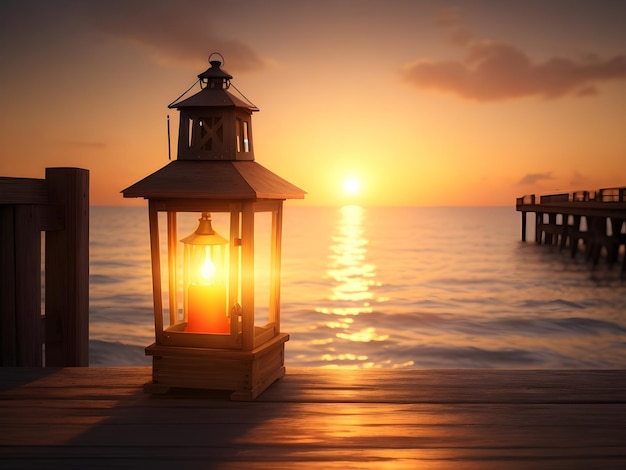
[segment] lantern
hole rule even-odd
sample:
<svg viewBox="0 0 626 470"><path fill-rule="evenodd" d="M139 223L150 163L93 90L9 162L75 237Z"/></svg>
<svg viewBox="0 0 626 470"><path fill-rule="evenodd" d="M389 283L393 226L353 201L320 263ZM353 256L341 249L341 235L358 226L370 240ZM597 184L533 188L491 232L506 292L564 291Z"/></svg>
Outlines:
<svg viewBox="0 0 626 470"><path fill-rule="evenodd" d="M202 90L187 99L179 99L169 107L180 110L177 159L122 191L124 197L142 197L148 200L154 310L155 342L146 348L146 354L153 357L152 381L143 388L150 393L165 393L171 388L190 388L230 390L232 399L247 400L255 398L276 380L284 375L284 344L290 337L280 329L280 274L283 200L304 197L303 191L255 162L251 120L252 113L258 110L252 103L229 92L231 76L220 68L224 60L212 60L208 58L212 67L198 76ZM192 232L178 233L179 227L191 219L198 225ZM260 259L259 249L264 247L266 259ZM218 217L220 230L215 229Z"/></svg>

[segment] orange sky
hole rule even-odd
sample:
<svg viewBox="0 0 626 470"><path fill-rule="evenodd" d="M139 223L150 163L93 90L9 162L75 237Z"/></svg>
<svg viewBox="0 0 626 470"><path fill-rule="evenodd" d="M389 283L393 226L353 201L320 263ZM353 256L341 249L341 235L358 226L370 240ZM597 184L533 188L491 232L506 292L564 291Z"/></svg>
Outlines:
<svg viewBox="0 0 626 470"><path fill-rule="evenodd" d="M262 110L253 117L256 161L309 192L305 200L294 204L323 205L357 202L364 205L512 205L521 194L626 186L626 2L607 0L443 1L361 0L303 2L242 0L237 2L195 0L157 1L3 0L0 4L1 85L0 90L0 175L42 177L47 166L78 166L91 170L91 203L101 205L129 204L118 192L167 163L166 115L171 114L174 143L178 115L166 106L186 90L207 67L208 53L219 50L225 58L224 69L234 76L233 84ZM343 194L343 182L350 175L360 180L361 193L351 196Z"/></svg>

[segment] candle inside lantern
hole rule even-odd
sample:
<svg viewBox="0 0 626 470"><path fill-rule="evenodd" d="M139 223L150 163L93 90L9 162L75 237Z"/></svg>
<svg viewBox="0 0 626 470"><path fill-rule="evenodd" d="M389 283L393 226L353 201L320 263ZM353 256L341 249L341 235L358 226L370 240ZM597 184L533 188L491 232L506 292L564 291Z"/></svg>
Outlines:
<svg viewBox="0 0 626 470"><path fill-rule="evenodd" d="M226 334L230 333L230 323L226 313L226 290L224 286L214 285L190 285L188 289L188 322L185 331L192 332L199 332L219 334Z"/></svg>
<svg viewBox="0 0 626 470"><path fill-rule="evenodd" d="M187 325L184 331L191 332L217 334L230 334L230 321L227 315L227 291L223 279L223 274L215 263L220 257L223 265L223 256L222 247L228 242L212 230L209 214L204 213L200 221L200 225L194 233L182 240L186 245L186 257L189 261L185 268L190 270L189 275L191 281L187 287Z"/></svg>

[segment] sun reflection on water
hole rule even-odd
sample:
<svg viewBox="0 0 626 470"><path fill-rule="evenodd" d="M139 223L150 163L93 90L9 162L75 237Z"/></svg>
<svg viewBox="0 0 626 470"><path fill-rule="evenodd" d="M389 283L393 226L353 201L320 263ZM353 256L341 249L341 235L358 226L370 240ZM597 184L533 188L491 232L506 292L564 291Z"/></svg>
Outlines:
<svg viewBox="0 0 626 470"><path fill-rule="evenodd" d="M315 345L326 346L321 358L329 367L365 368L376 367L363 352L356 353L351 349L359 343L381 342L387 340L389 335L379 334L373 326L360 327L357 317L360 315L373 313L372 301L384 301L384 299L375 299L371 288L380 286L380 282L376 281L375 266L367 261L367 241L363 227L367 211L362 206L350 205L339 208L339 220L334 234L331 239L329 260L326 277L334 283L328 299L331 305L316 307L316 312L326 315L320 328L328 328L330 336L322 341L316 341Z"/></svg>

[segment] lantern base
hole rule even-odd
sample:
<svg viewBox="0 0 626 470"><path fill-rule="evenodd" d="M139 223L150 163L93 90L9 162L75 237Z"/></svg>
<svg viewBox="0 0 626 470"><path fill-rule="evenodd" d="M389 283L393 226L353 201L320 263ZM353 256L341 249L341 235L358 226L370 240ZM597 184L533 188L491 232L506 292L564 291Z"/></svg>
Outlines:
<svg viewBox="0 0 626 470"><path fill-rule="evenodd" d="M284 344L289 338L289 334L281 333L270 340L250 351L168 346L153 344L146 348L146 355L153 356L153 381L144 385L145 393L166 393L172 388L185 388L232 391L231 400L243 401L254 400L275 381L285 375L284 358Z"/></svg>

